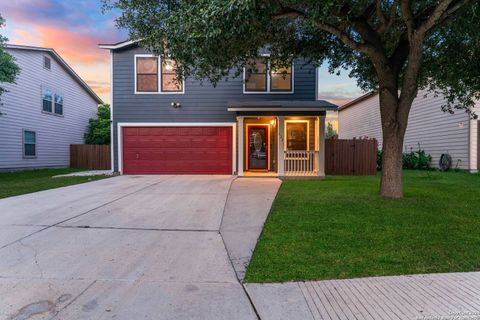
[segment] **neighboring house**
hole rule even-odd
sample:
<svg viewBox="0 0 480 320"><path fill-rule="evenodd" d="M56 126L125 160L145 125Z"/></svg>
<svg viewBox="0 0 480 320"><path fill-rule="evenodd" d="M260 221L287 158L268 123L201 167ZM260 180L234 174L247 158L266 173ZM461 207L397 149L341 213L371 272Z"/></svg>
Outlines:
<svg viewBox="0 0 480 320"><path fill-rule="evenodd" d="M269 70L269 65L260 59L240 77L234 77L219 83L214 87L207 81L200 81L189 78L178 84L175 79L175 63L168 59L162 61L132 41L127 41L99 47L111 50L112 64L112 111L113 115L112 160L114 170L126 174L175 174L180 173L258 175L324 175L324 137L325 115L327 110L336 110L336 106L326 101L317 100L316 68L297 58L289 68L278 70Z"/></svg>
<svg viewBox="0 0 480 320"><path fill-rule="evenodd" d="M443 96L436 96L432 93L420 91L413 103L410 113L404 144L404 151L418 150L419 146L432 156L432 166L438 167L440 156L444 153L450 154L452 158L452 167L476 172L480 166L479 146L480 140L479 120L471 120L468 114L460 110L453 114L440 110L444 102ZM382 134L378 93L371 92L339 108L339 138L346 139L366 137L378 139L380 149L382 144ZM477 101L476 112L480 111L480 102Z"/></svg>
<svg viewBox="0 0 480 320"><path fill-rule="evenodd" d="M9 91L0 96L0 170L5 171L11 170L69 166L69 145L83 143L89 118L94 117L98 106L102 101L92 90L53 49L18 45L6 45L6 51L14 56L21 70L16 80L16 84L1 83Z"/></svg>

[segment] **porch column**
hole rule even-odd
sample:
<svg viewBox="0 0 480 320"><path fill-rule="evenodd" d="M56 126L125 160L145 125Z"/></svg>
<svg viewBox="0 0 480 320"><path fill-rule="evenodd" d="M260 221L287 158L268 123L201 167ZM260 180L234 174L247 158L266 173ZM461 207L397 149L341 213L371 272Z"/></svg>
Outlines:
<svg viewBox="0 0 480 320"><path fill-rule="evenodd" d="M277 150L277 162L278 160L277 169L278 167L277 172L278 176L285 176L284 163L284 134L285 120L284 116L278 116L278 121L277 132L278 136L277 143L278 143Z"/></svg>
<svg viewBox="0 0 480 320"><path fill-rule="evenodd" d="M238 141L237 152L237 165L238 169L237 174L239 176L243 176L243 171L244 147L244 118L243 116L239 116L238 118L237 116L237 125L238 131L237 137Z"/></svg>
<svg viewBox="0 0 480 320"><path fill-rule="evenodd" d="M325 116L319 116L318 119L319 142L318 172L318 176L325 176Z"/></svg>

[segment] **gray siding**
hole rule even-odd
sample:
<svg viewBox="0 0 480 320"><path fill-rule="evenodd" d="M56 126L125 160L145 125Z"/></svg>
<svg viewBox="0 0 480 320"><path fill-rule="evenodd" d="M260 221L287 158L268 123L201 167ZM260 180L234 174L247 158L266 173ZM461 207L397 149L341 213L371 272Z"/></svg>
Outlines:
<svg viewBox="0 0 480 320"><path fill-rule="evenodd" d="M404 145L404 151L417 150L419 144L426 152L432 156L432 165L437 167L441 153L449 153L452 157L454 166L464 169L470 169L469 130L469 116L463 112L452 114L442 112L443 97L434 97L433 93L425 97L426 92L421 91L412 104ZM380 148L382 144L382 134L378 94L369 98L339 112L339 138L344 139L356 138L365 136L378 139Z"/></svg>
<svg viewBox="0 0 480 320"><path fill-rule="evenodd" d="M50 54L42 52L29 50L7 49L14 56L22 70L15 84L1 84L10 91L1 96L0 134L0 170L28 168L57 167L69 167L69 144L83 143L83 139L88 123L88 119L95 116L97 108L97 102L51 57L51 71L43 69L43 56ZM53 91L62 93L64 101L64 116L42 113L42 98L41 93L42 85ZM23 129L35 131L37 138L37 157L33 159L23 159Z"/></svg>
<svg viewBox="0 0 480 320"><path fill-rule="evenodd" d="M229 101L300 100L316 100L316 69L311 65L305 65L299 60L295 61L294 68L294 94L243 94L243 80L242 75L236 78L220 82L215 88L207 81L200 81L193 79L185 79L185 94L134 94L134 55L149 53L138 47L132 47L127 49L114 51L113 56L113 93L114 163L114 168L118 171L117 123L122 122L235 122L235 113L227 111L227 105ZM181 108L175 109L170 106L171 102L181 102Z"/></svg>

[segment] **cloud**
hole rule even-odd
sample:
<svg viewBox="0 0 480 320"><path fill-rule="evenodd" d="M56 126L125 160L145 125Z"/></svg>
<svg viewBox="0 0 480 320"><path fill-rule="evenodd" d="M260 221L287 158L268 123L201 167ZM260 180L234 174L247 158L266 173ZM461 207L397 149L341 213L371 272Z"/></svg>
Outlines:
<svg viewBox="0 0 480 320"><path fill-rule="evenodd" d="M86 80L86 81L91 88L98 94L102 94L102 95L111 93L110 92L110 86L109 82L104 81Z"/></svg>
<svg viewBox="0 0 480 320"><path fill-rule="evenodd" d="M98 36L78 33L70 30L47 25L39 25L33 28L37 35L40 46L53 48L60 53L61 53L64 58L73 62L84 63L107 62L109 58L108 51L97 48L101 40Z"/></svg>

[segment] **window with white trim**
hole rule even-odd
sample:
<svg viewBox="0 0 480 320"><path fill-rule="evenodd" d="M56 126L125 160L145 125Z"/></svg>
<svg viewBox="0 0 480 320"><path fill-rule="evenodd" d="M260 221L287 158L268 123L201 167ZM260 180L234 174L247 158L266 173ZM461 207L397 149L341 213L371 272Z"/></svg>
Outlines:
<svg viewBox="0 0 480 320"><path fill-rule="evenodd" d="M43 87L42 90L42 112L47 113L63 116L64 110L64 103L63 94L62 94L58 92L54 92L51 90L47 88Z"/></svg>
<svg viewBox="0 0 480 320"><path fill-rule="evenodd" d="M136 57L136 77L137 81L136 86L136 92L158 92L158 57Z"/></svg>
<svg viewBox="0 0 480 320"><path fill-rule="evenodd" d="M53 98L52 93L49 89L43 88L42 91L42 110L45 112L51 113L52 111L52 106Z"/></svg>
<svg viewBox="0 0 480 320"><path fill-rule="evenodd" d="M308 121L301 120L295 121L297 120L286 120L285 123L286 138L285 141L285 150L309 150L309 128Z"/></svg>
<svg viewBox="0 0 480 320"><path fill-rule="evenodd" d="M63 115L63 97L61 94L57 93L55 93L54 98L54 113L58 115Z"/></svg>
<svg viewBox="0 0 480 320"><path fill-rule="evenodd" d="M141 94L144 93L184 93L184 81L178 80L176 72L176 63L171 59L161 59L157 57L149 55L135 55L135 93Z"/></svg>
<svg viewBox="0 0 480 320"><path fill-rule="evenodd" d="M282 67L273 67L270 62L265 58L261 58L250 61L244 69L244 80L245 78L244 89L244 93L293 93L293 64Z"/></svg>
<svg viewBox="0 0 480 320"><path fill-rule="evenodd" d="M183 82L178 81L176 73L176 66L175 62L171 59L163 59L161 71L161 88L162 92L179 92L183 91Z"/></svg>
<svg viewBox="0 0 480 320"><path fill-rule="evenodd" d="M268 88L267 89L268 83L268 71L267 62L263 59L257 59L250 61L247 65L245 69L245 91L252 92L266 92Z"/></svg>
<svg viewBox="0 0 480 320"><path fill-rule="evenodd" d="M288 92L292 91L292 66L280 68L272 68L270 75L270 91L275 92Z"/></svg>
<svg viewBox="0 0 480 320"><path fill-rule="evenodd" d="M23 130L23 156L26 158L32 158L36 157L36 132L34 131L27 130Z"/></svg>

